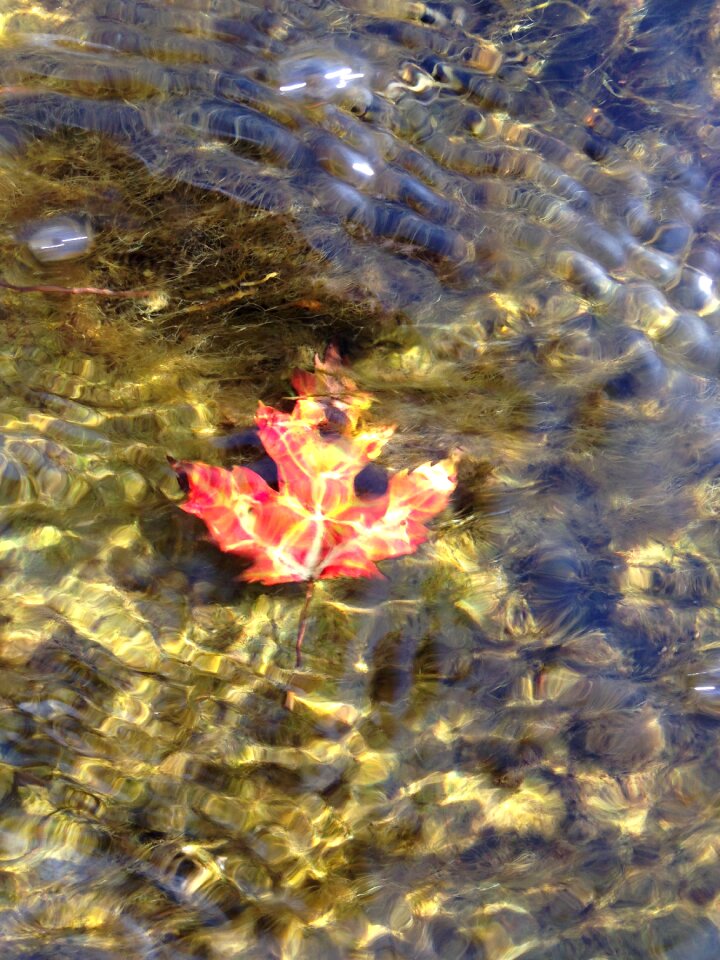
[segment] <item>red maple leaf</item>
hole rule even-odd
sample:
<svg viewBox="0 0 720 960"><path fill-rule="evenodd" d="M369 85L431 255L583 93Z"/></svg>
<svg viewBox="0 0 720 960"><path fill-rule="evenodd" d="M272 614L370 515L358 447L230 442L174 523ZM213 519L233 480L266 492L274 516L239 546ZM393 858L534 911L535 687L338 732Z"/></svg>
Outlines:
<svg viewBox="0 0 720 960"><path fill-rule="evenodd" d="M359 418L371 401L369 395L356 391L354 383L342 374L338 356L332 352L325 363L316 359L316 373L297 372L292 381L299 396L290 415L260 403L255 417L260 443L278 467L278 491L249 467L236 466L231 470L196 462L172 462L189 495L182 509L203 519L215 543L222 549L253 561L241 575L244 579L269 584L339 577L382 577L375 561L411 553L428 538L425 523L445 508L456 485L455 456L436 463L427 462L391 476L384 494L370 499L356 494L354 479L369 462L377 457L395 429L387 426L358 429Z"/></svg>

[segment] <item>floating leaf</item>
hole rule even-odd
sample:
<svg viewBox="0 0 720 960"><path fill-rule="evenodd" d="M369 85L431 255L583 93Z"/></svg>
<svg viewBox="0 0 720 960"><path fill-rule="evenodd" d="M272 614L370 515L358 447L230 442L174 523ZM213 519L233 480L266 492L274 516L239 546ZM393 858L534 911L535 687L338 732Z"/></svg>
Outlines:
<svg viewBox="0 0 720 960"><path fill-rule="evenodd" d="M316 361L316 373L296 373L293 382L299 396L290 415L260 403L256 417L259 440L278 468L278 490L272 487L250 467L237 466L230 470L196 462L172 462L189 496L182 509L203 519L219 548L253 561L241 576L247 580L270 584L340 577L379 577L376 561L411 553L427 539L426 522L445 508L456 484L455 456L436 463L426 462L411 470L403 470L390 477L385 493L371 498L357 495L354 479L380 452L395 430L386 426L358 429L359 418L372 401L368 395L355 391L355 383L340 374L340 366L334 354L328 362Z"/></svg>

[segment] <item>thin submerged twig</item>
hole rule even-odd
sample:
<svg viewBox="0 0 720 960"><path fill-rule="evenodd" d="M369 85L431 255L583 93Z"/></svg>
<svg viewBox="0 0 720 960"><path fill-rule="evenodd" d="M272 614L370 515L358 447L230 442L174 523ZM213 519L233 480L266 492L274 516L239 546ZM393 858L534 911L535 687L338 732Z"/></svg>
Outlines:
<svg viewBox="0 0 720 960"><path fill-rule="evenodd" d="M91 295L109 298L142 299L148 299L157 295L158 291L147 289L115 290L90 286L68 287L54 285L40 284L26 285L14 284L8 281L0 280L0 287L23 293L30 292L78 296L79 295Z"/></svg>
<svg viewBox="0 0 720 960"><path fill-rule="evenodd" d="M126 299L150 299L156 297L160 291L156 289L140 289L118 290L88 286L67 287L49 284L15 284L5 280L0 280L0 287L21 293L32 292L73 296L90 295L107 298ZM171 315L189 313L228 303L252 294L254 288L278 276L277 272L271 272L261 279L241 282L229 281L202 292L209 292L222 289L233 284L240 288L252 288L238 290L225 297L201 301L184 308L180 308Z"/></svg>
<svg viewBox="0 0 720 960"><path fill-rule="evenodd" d="M267 274L262 278L250 281L239 281L233 279L198 292L202 295L220 291L230 286L243 289L237 289L231 294L204 300L195 300L188 305L173 311L169 316L174 317L226 305L238 300L252 295L256 287L280 276L275 270Z"/></svg>

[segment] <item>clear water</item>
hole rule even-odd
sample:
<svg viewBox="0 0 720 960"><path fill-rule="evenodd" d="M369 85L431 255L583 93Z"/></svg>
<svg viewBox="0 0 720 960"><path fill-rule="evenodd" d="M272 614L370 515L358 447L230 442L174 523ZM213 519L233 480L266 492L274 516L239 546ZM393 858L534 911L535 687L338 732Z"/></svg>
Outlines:
<svg viewBox="0 0 720 960"><path fill-rule="evenodd" d="M720 225L716 171L720 9L710 1L428 4L400 2L47 2L3 7L0 58L0 244L3 256L0 349L0 933L3 957L31 960L395 960L714 960L720 953L720 858L717 791L720 780L720 558L717 545L720 462ZM328 581L313 599L295 710L283 708L304 589L243 584L240 560L220 553L188 515L167 455L228 465L253 456L243 438L257 402L287 403L290 372L336 342L355 380L376 397L369 419L399 426L382 465L392 471L463 448L458 494L426 548L384 565L385 581ZM40 259L37 241L51 234L63 251Z"/></svg>

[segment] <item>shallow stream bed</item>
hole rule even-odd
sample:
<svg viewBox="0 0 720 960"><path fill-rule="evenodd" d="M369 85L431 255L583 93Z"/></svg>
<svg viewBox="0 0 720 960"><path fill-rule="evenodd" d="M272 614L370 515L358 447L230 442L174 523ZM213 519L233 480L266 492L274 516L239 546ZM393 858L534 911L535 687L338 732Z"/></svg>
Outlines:
<svg viewBox="0 0 720 960"><path fill-rule="evenodd" d="M0 940L2 960L716 960L720 953L720 299L720 106L720 5L709 0L556 0L426 4L404 0L153 0L9 3L0 12ZM313 598L301 672L292 670L303 585L265 586L238 581L243 562L208 543L202 524L178 509L183 497L167 456L228 466L253 460L247 434L258 400L287 405L293 368L309 369L330 343L342 352L352 378L375 398L366 420L398 427L381 465L390 472L462 450L458 491L424 548L381 565L386 580L327 580ZM299 692L292 712L283 705L288 683Z"/></svg>

